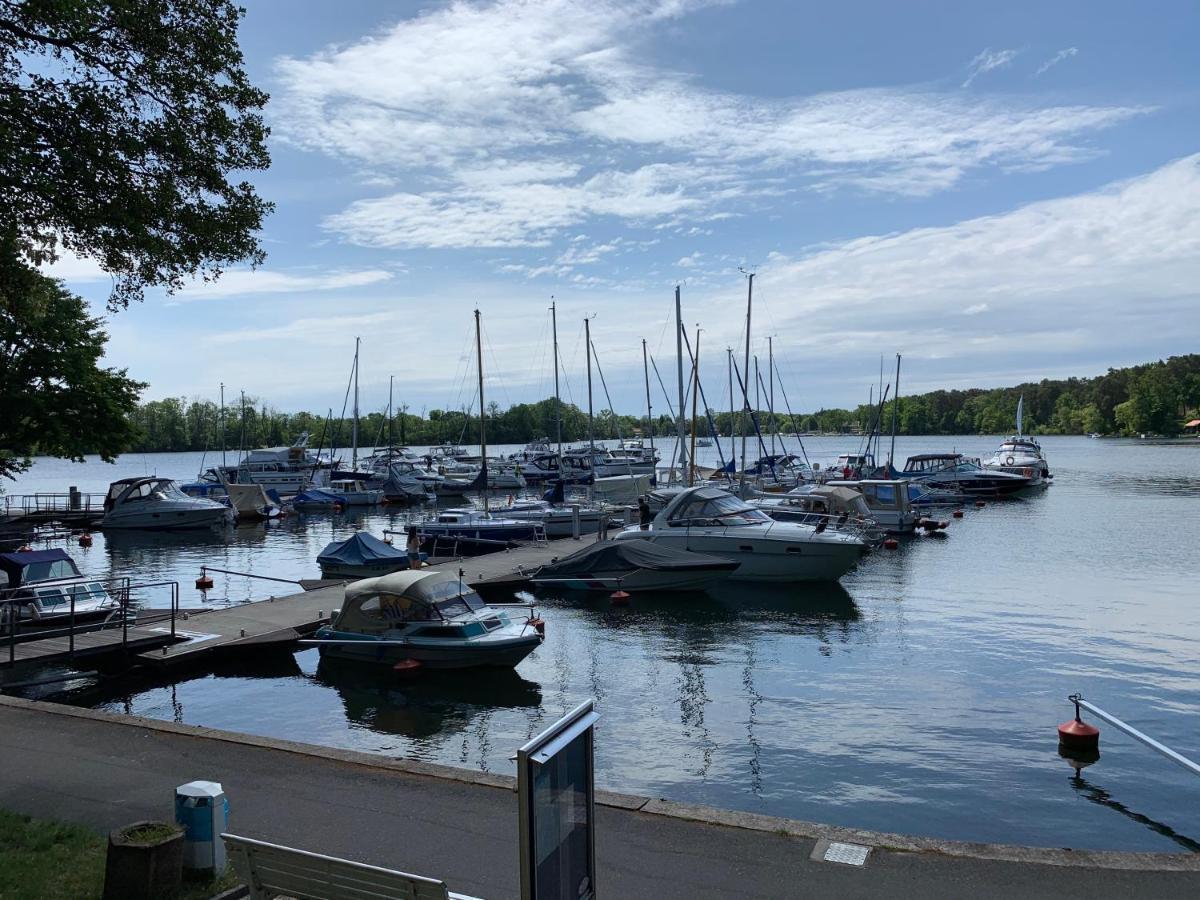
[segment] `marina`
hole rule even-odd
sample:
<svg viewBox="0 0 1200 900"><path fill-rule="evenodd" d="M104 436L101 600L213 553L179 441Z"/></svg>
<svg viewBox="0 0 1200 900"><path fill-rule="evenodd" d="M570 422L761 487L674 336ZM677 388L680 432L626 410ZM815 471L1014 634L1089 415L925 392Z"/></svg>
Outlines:
<svg viewBox="0 0 1200 900"><path fill-rule="evenodd" d="M536 725L585 697L596 696L606 724L596 763L603 786L731 809L956 839L1190 853L1200 828L1192 807L1177 801L1192 783L1118 736L1106 737L1100 761L1076 774L1056 752L1052 728L1066 717L1063 698L1076 689L1175 748L1195 754L1195 674L1200 629L1188 574L1178 566L1197 527L1200 469L1189 445L1048 437L1040 440L1055 477L1051 487L1027 498L990 502L961 501L942 538L902 535L896 550L874 549L837 583L770 586L727 581L702 592L634 593L629 606L614 606L607 593L529 587L526 574L587 544L567 538L455 561L429 555L435 567L457 571L473 586L531 595L545 624L546 641L505 678L484 686L436 675L401 681L357 671L296 642L295 634L336 609L339 584L321 580L316 558L329 542L402 530L417 511L393 506L298 514L211 532L96 532L88 549L67 533L36 547L65 547L86 577L138 572L146 581L178 581L186 631L222 633L235 650L190 666L176 643L162 666L162 637L137 653L142 672L108 677L72 673L62 662L0 674L5 680L53 682L8 693L343 748L502 773L510 771L507 755ZM40 461L16 491L49 493L67 483L98 493L117 478L195 471L199 455L126 456L115 466ZM811 459L835 461L859 443L855 438L805 438ZM899 437L896 455L906 458L947 444L941 439ZM275 650L236 648L247 616L255 619L246 634L283 640ZM955 439L956 452L986 457L999 438ZM1103 521L1171 522L1171 528L1095 528ZM311 592L238 574L247 572L325 587ZM215 586L202 593L192 587L205 565ZM620 762L630 752L640 757L636 769ZM699 464L716 469L715 448ZM287 612L294 601L309 619Z"/></svg>

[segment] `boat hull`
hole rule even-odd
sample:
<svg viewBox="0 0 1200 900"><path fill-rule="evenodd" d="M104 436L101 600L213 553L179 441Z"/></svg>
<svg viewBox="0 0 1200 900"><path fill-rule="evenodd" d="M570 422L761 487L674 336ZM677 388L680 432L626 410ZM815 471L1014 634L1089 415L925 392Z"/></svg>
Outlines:
<svg viewBox="0 0 1200 900"><path fill-rule="evenodd" d="M178 530L218 528L232 521L232 510L226 507L207 509L162 510L157 512L139 511L123 513L119 510L110 513L101 520L100 525L102 529L166 530Z"/></svg>
<svg viewBox="0 0 1200 900"><path fill-rule="evenodd" d="M730 580L780 583L814 581L837 581L855 566L867 548L861 541L805 541L763 540L751 537L735 542L723 534L707 534L694 530L688 533L630 531L636 538L654 541L669 548L725 558L738 563L738 568L729 576Z"/></svg>
<svg viewBox="0 0 1200 900"><path fill-rule="evenodd" d="M501 642L490 642L487 646L466 644L455 646L434 646L413 641L410 645L400 646L368 640L322 645L320 651L322 656L388 665L407 660L415 660L425 667L436 669L457 669L493 667L514 668L542 643L540 637L535 633Z"/></svg>
<svg viewBox="0 0 1200 900"><path fill-rule="evenodd" d="M734 569L713 571L712 569L687 572L673 571L638 570L624 574L602 573L598 574L590 573L571 577L532 579L534 585L565 590L610 592L621 590L632 593L653 592L702 591L713 585L730 577Z"/></svg>

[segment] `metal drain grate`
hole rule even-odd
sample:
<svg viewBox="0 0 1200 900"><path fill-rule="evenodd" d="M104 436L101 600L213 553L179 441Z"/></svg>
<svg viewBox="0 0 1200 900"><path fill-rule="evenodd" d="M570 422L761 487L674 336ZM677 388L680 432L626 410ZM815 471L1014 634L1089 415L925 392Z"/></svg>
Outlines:
<svg viewBox="0 0 1200 900"><path fill-rule="evenodd" d="M830 842L823 856L824 861L863 867L871 848L866 846L837 842Z"/></svg>

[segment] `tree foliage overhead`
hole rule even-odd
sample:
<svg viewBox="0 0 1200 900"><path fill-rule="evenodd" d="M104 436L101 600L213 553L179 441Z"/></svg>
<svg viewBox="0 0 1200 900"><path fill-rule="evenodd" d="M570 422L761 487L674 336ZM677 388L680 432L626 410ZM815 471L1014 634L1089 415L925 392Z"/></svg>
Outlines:
<svg viewBox="0 0 1200 900"><path fill-rule="evenodd" d="M67 291L58 281L45 277L19 262L0 243L0 411L0 476L10 477L28 468L30 454L45 454L80 460L85 453L98 453L108 461L129 447L135 432L130 416L145 385L128 378L125 371L98 366L107 338L100 320L88 315L83 300Z"/></svg>
<svg viewBox="0 0 1200 900"><path fill-rule="evenodd" d="M214 278L230 263L247 260L256 265L264 257L256 233L271 207L248 182L231 179L237 172L267 168L266 129L260 112L268 97L248 82L236 36L242 11L227 0L0 0L0 227L26 262L40 266L64 249L95 260L115 279L108 306L115 311L142 297L148 285L179 289L190 277Z"/></svg>

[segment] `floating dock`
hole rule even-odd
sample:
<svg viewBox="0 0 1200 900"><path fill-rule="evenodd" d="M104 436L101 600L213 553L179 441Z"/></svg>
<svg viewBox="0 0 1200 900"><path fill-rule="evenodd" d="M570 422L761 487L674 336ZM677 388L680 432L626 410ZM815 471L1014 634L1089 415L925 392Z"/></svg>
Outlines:
<svg viewBox="0 0 1200 900"><path fill-rule="evenodd" d="M312 580L302 583L311 590L222 608L178 609L172 623L169 611L149 609L142 613L152 621L98 629L93 625L79 625L71 635L61 628L43 638L29 630L7 646L0 637L0 664L50 664L124 656L126 662L159 669L196 665L216 654L262 651L266 647L288 647L329 621L332 611L341 607L346 581ZM428 568L443 571L461 571L464 582L484 595L510 593L527 585L529 573L556 558L566 556L600 538L591 534L578 540L570 539L537 543L481 556L440 560Z"/></svg>

